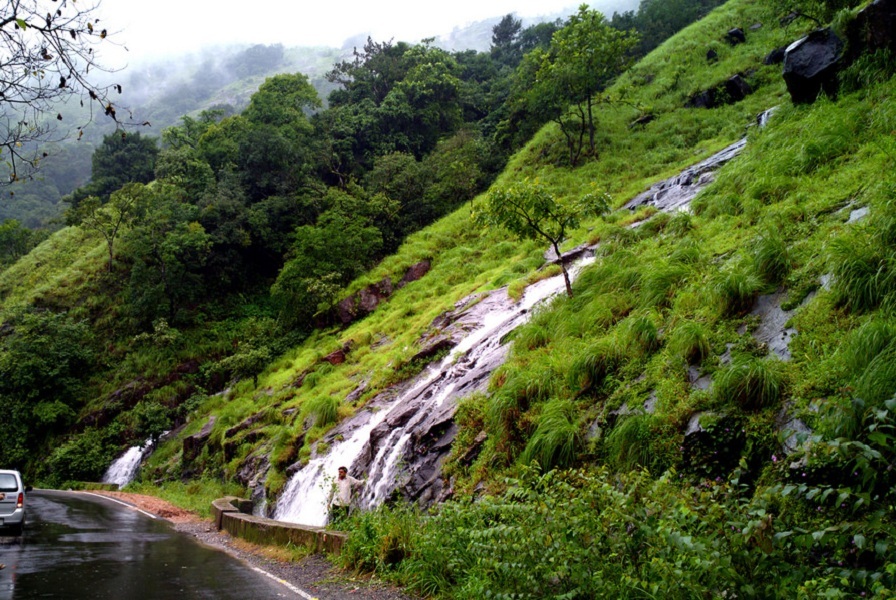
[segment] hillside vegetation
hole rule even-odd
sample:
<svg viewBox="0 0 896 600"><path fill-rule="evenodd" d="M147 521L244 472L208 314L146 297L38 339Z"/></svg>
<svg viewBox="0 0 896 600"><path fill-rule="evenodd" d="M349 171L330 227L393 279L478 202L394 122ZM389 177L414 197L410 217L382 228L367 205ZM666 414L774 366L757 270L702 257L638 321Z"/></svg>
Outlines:
<svg viewBox="0 0 896 600"><path fill-rule="evenodd" d="M893 56L886 51L861 56L840 73L840 93L809 104L792 105L778 65L764 65L764 57L815 27L809 19L783 20L777 1L731 0L657 47L594 97L595 148L575 161L559 114L511 157L488 191L419 230L404 229L394 251L339 287L339 299L389 279L396 289L373 313L344 326L274 328L275 314L257 286L218 305L172 295L137 334L129 307L143 287L123 285L108 267L104 239L76 227L60 231L0 275L6 339L0 372L21 377L0 385L33 390L34 414L47 426L37 443L48 452L44 465L28 465L35 475L54 482L95 473L126 445L183 422L151 455L135 487L173 497L209 497L235 481L248 486L260 461L270 461L261 483L269 500L283 491L289 468L327 450L319 441L333 424L353 414L372 397L421 371L420 340L439 316L473 293L502 288L517 298L527 284L543 277L545 243L519 240L499 228L482 229L471 217L492 192L522 181L544 186L559 200L606 192L614 210L569 233L564 250L586 243L595 247L596 259L573 283L573 296L558 296L512 335L512 353L490 380L488 392L462 399L456 416L459 432L444 472L455 498L426 511L400 502L355 516L346 526L352 533L342 560L352 568L376 572L426 595L457 598L891 597L896 589L894 517L896 444L896 273L896 153ZM747 146L683 212L622 208L635 195L745 136ZM719 85L739 73L753 90L743 100L710 108L686 107L695 94ZM786 353L757 338L767 304L785 314ZM823 3L802 7L841 32L855 14L849 7ZM206 243L187 217L174 228L186 256ZM398 289L397 283L421 260L432 266L425 276ZM193 315L188 327L167 316L175 302ZM725 34L736 26L746 31L746 43L730 45ZM203 444L187 457L183 441L190 436ZM164 180L145 187L164 200ZM765 127L756 125L759 113L775 108ZM7 457L22 458L8 441L0 444ZM341 349L345 362L325 359ZM9 367L32 358L31 369ZM149 235L123 244L148 243Z"/></svg>

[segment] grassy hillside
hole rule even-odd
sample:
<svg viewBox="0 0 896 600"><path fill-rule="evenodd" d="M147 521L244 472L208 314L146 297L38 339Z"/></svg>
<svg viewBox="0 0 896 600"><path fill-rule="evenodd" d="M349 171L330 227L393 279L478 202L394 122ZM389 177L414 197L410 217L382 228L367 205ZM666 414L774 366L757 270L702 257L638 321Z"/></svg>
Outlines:
<svg viewBox="0 0 896 600"><path fill-rule="evenodd" d="M574 298L559 297L514 334L512 355L493 377L488 393L463 399L457 416L460 432L446 470L458 498L427 516L401 505L356 517L345 564L379 572L424 593L449 597L890 597L894 589L894 423L896 376L894 255L896 127L892 57L866 56L842 73L839 97L793 107L777 66L763 65L765 55L810 30L805 19L781 26L776 2L731 0L707 18L677 34L620 78L599 108L599 155L576 169L561 166L566 147L559 131L550 124L513 158L495 186L530 178L546 184L559 197L577 197L596 188L610 193L616 210L572 233L564 245L597 244L597 260L574 282ZM216 492L217 481L233 482L247 463L268 456L271 466L263 484L270 498L282 491L289 465L308 459L326 430L380 392L420 371L418 341L435 318L472 293L508 286L512 295L543 275L543 245L476 228L468 205L409 238L398 252L346 289L348 295L386 277L397 283L409 266L425 259L433 264L426 276L398 290L367 318L343 329L320 330L300 345L287 347L254 381L249 377L211 397L190 386L187 363L221 350L201 331L131 342L127 362L84 414L94 417L129 385L179 372L153 394L180 398L188 424L155 452L141 473L142 485L181 498L186 484L194 496ZM87 293L103 268L101 243L64 229L0 277L0 294L6 308L25 301L105 312ZM690 211L673 214L620 208L647 187L747 135L747 146L693 202ZM755 336L763 326L759 300L778 300L793 338L783 359ZM685 108L689 98L740 73L754 90L745 100L711 109ZM213 416L215 425L198 455L184 460L183 439L201 430ZM235 339L253 335L254 314L227 324ZM733 26L747 30L747 43L731 46L723 38ZM481 431L487 436L474 462L460 460ZM321 359L341 347L351 348L337 366ZM778 107L764 129L755 125L759 112ZM162 365L153 346L174 348ZM648 112L654 118L644 126L632 123ZM251 430L225 433L249 421Z"/></svg>

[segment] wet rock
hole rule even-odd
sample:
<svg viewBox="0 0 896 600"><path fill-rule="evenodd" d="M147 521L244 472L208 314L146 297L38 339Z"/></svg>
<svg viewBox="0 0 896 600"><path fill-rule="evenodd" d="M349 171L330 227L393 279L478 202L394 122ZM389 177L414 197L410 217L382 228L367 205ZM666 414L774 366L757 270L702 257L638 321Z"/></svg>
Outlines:
<svg viewBox="0 0 896 600"><path fill-rule="evenodd" d="M783 63L785 56L786 46L776 48L767 54L763 61L763 65L770 65L779 64Z"/></svg>
<svg viewBox="0 0 896 600"><path fill-rule="evenodd" d="M862 208L855 209L851 211L847 222L852 223L856 222L862 219L869 214L869 207L860 207Z"/></svg>
<svg viewBox="0 0 896 600"><path fill-rule="evenodd" d="M731 28L726 34L725 39L730 45L734 46L746 42L746 37L743 29L739 28Z"/></svg>
<svg viewBox="0 0 896 600"><path fill-rule="evenodd" d="M420 279L430 271L431 267L431 261L428 260L424 260L413 265L408 269L404 276L395 287L400 288L407 284Z"/></svg>
<svg viewBox="0 0 896 600"><path fill-rule="evenodd" d="M638 127L643 127L655 120L655 115L651 114L646 114L639 117L633 121L629 124L629 128L632 129Z"/></svg>
<svg viewBox="0 0 896 600"><path fill-rule="evenodd" d="M798 450L801 444L812 434L812 430L800 419L791 415L789 411L789 407L784 407L778 415L776 421L776 428L778 432L783 433L786 437L782 444L782 449L785 455L789 456Z"/></svg>
<svg viewBox="0 0 896 600"><path fill-rule="evenodd" d="M487 431L480 431L476 437L461 457L458 459L460 464L467 466L471 465L481 453L482 447L488 436Z"/></svg>
<svg viewBox="0 0 896 600"><path fill-rule="evenodd" d="M341 324L346 325L371 312L384 300L390 296L394 290L390 279L386 277L378 283L369 285L357 293L339 302L336 307L336 315Z"/></svg>
<svg viewBox="0 0 896 600"><path fill-rule="evenodd" d="M717 94L715 88L698 92L690 97L685 106L688 108L700 108L709 109L714 108L717 104Z"/></svg>
<svg viewBox="0 0 896 600"><path fill-rule="evenodd" d="M545 251L544 257L547 262L559 264L561 262L566 264L584 257L589 257L594 256L594 248L586 244L582 244L568 251L562 253L559 261L555 252L552 247Z"/></svg>
<svg viewBox="0 0 896 600"><path fill-rule="evenodd" d="M753 24L748 28L752 31L756 31L762 28L763 26L762 22L758 22Z"/></svg>
<svg viewBox="0 0 896 600"><path fill-rule="evenodd" d="M785 52L783 77L792 100L796 104L814 102L822 90L829 96L835 96L837 89L837 73L840 66L843 43L830 28L813 31L807 36L789 45Z"/></svg>
<svg viewBox="0 0 896 600"><path fill-rule="evenodd" d="M234 437L241 432L248 429L263 419L264 419L266 412L261 411L252 415L235 426L228 429L224 432L224 439L226 440Z"/></svg>
<svg viewBox="0 0 896 600"><path fill-rule="evenodd" d="M216 423L217 417L211 416L206 423L198 433L185 437L183 441L182 462L188 464L194 461L201 451L207 442Z"/></svg>
<svg viewBox="0 0 896 600"><path fill-rule="evenodd" d="M357 387L348 394L346 396L344 400L345 403L353 403L359 399L363 393L367 390L369 383L369 378L362 381Z"/></svg>
<svg viewBox="0 0 896 600"><path fill-rule="evenodd" d="M753 92L752 88L744 79L740 74L737 74L727 80L724 84L725 91L730 102L736 102L740 101Z"/></svg>
<svg viewBox="0 0 896 600"><path fill-rule="evenodd" d="M689 382L694 389L703 390L710 390L712 379L710 375L702 374L697 366L690 366L688 370L688 378Z"/></svg>
<svg viewBox="0 0 896 600"><path fill-rule="evenodd" d="M855 19L848 24L846 32L849 55L846 59L851 62L864 52L874 52L885 49L896 52L896 0L875 0L857 14Z"/></svg>
<svg viewBox="0 0 896 600"><path fill-rule="evenodd" d="M789 345L792 339L797 333L795 328L785 326L793 315L793 311L785 311L780 307L786 296L784 292L780 291L773 294L760 296L750 314L760 317L760 324L752 333L753 338L758 342L767 346L769 350L786 362L792 358L789 349Z"/></svg>
<svg viewBox="0 0 896 600"><path fill-rule="evenodd" d="M433 339L427 340L421 350L411 358L411 362L416 361L426 361L443 352L448 351L456 345L456 341L450 335L446 334Z"/></svg>
<svg viewBox="0 0 896 600"><path fill-rule="evenodd" d="M706 58L707 62L713 62L717 60L718 58L718 53L713 49L709 49L706 54Z"/></svg>
<svg viewBox="0 0 896 600"><path fill-rule="evenodd" d="M786 26L790 24L799 18L800 14L794 11L793 11L778 20L781 26Z"/></svg>
<svg viewBox="0 0 896 600"><path fill-rule="evenodd" d="M323 361L335 366L344 363L346 360L346 351L343 349L339 349L334 351L322 358L322 362Z"/></svg>
<svg viewBox="0 0 896 600"><path fill-rule="evenodd" d="M227 439L222 445L225 462L228 462L237 456L240 447L244 444L253 444L259 440L264 438L264 431L261 429L257 429L235 438Z"/></svg>
<svg viewBox="0 0 896 600"><path fill-rule="evenodd" d="M634 210L643 206L653 206L662 211L670 212L684 207L707 185L712 181L712 173L739 154L746 144L746 139L742 139L703 161L686 169L679 174L673 177L655 184L651 188L635 197L624 206L630 210Z"/></svg>

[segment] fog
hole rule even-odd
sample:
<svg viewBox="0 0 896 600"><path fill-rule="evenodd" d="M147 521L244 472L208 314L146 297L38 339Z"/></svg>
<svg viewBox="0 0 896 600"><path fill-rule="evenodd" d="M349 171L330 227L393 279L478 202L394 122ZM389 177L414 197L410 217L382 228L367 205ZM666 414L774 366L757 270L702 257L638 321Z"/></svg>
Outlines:
<svg viewBox="0 0 896 600"><path fill-rule="evenodd" d="M103 52L109 58L131 62L192 52L209 46L225 44L282 44L287 47L302 46L325 46L339 48L367 34L378 40L393 39L415 43L424 38L446 36L456 28L462 28L472 23L513 13L522 19L554 18L572 13L582 1L570 0L454 0L446 2L413 2L406 0L344 0L340 3L275 0L255 0L251 2L237 2L230 0L156 0L147 3L130 0L101 0L97 14L116 42L129 51L123 55L108 46ZM588 4L610 16L613 12L637 8L638 0L600 0Z"/></svg>

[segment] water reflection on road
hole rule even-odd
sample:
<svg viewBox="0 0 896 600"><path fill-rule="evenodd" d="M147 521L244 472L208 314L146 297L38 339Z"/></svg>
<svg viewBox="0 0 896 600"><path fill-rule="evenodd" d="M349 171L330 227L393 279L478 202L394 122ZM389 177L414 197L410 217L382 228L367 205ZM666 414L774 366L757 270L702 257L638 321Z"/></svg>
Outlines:
<svg viewBox="0 0 896 600"><path fill-rule="evenodd" d="M41 491L29 494L28 519L25 535L20 539L0 537L0 563L6 566L0 570L0 599L64 598L68 600L89 599L242 599L298 597L290 591L226 554L201 545L191 538L173 530L168 522L152 519L138 512L99 498Z"/></svg>

